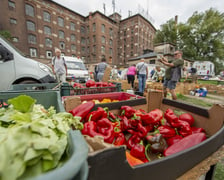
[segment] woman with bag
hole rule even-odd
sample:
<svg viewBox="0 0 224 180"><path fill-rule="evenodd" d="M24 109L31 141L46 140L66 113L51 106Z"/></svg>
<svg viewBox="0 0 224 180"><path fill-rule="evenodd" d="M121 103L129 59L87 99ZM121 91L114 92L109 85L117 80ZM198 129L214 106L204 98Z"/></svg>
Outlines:
<svg viewBox="0 0 224 180"><path fill-rule="evenodd" d="M127 75L128 84L132 83L131 84L133 90L134 88L134 84L136 72L136 65L134 64L132 65L128 68Z"/></svg>

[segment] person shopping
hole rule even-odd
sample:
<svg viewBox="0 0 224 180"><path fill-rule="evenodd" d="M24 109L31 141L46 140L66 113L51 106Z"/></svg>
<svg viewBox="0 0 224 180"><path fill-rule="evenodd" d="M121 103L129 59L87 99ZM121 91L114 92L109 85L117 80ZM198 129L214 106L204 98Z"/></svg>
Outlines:
<svg viewBox="0 0 224 180"><path fill-rule="evenodd" d="M127 75L128 84L131 84L133 90L134 88L134 84L136 72L136 65L134 64L132 65L128 68Z"/></svg>
<svg viewBox="0 0 224 180"><path fill-rule="evenodd" d="M138 63L136 67L138 72L139 72L138 75L139 91L140 95L143 95L145 87L147 76L148 78L148 69L147 65L144 61L144 59L141 59L139 63Z"/></svg>

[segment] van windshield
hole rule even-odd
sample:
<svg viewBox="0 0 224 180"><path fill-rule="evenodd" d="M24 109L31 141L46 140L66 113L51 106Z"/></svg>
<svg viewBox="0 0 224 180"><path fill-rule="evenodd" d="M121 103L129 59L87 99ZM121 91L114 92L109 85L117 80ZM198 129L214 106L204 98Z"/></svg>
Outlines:
<svg viewBox="0 0 224 180"><path fill-rule="evenodd" d="M66 64L68 69L82 70L86 70L85 65L81 62L75 62L67 61Z"/></svg>

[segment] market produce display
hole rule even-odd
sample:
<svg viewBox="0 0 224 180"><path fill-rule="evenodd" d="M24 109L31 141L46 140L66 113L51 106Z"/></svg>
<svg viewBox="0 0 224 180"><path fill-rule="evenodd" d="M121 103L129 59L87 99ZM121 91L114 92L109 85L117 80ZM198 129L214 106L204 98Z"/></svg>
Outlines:
<svg viewBox="0 0 224 180"><path fill-rule="evenodd" d="M120 110L120 114L116 115L111 112L106 108L98 107L98 109L94 111L88 110L87 115L83 116L84 112L81 116L84 127L81 131L83 135L87 135L91 137L100 136L104 138L104 142L110 143L116 146L124 145L127 147L126 154L127 160L132 166L151 161L155 159L162 158L179 152L198 144L206 139L206 131L202 128L194 127L194 117L187 113L182 113L179 115L175 114L172 109L168 109L164 112L159 109L156 109L148 113L143 110L137 110L130 106L122 106ZM79 109L79 106L73 110Z"/></svg>
<svg viewBox="0 0 224 180"><path fill-rule="evenodd" d="M0 180L7 180L24 179L36 176L55 168L66 161L68 157L66 156L67 142L67 133L71 128L76 129L82 129L84 124L80 123L80 118L72 116L72 114L65 112L56 113L54 107L50 107L49 109L45 109L41 104L35 104L36 100L27 95L22 95L8 100L9 106L0 108Z"/></svg>

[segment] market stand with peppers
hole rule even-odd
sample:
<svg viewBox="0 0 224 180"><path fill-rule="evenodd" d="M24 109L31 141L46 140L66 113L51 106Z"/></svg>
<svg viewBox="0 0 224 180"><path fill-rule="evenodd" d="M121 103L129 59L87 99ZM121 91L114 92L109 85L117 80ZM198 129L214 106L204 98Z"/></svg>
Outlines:
<svg viewBox="0 0 224 180"><path fill-rule="evenodd" d="M108 117L99 118L99 124L97 120L91 121L91 118L83 119L84 127L82 133L92 137L99 135L99 136L103 136L105 142L112 143L111 136L115 145L119 145L126 144L129 153L144 162L139 165L131 167L130 166L127 161L127 152L125 146L121 146L114 148L107 148L102 151L93 153L95 155L89 155L88 162L90 167L89 172L89 179L143 179L153 178L164 179L176 179L218 150L223 144L224 131L223 126L223 108L219 105L215 105L209 110L162 98L162 92L150 92L147 96L148 99L149 111L153 106L153 110L148 113L147 112L143 112L136 107L124 106L119 109L111 111L115 114L122 116L122 112L124 113L119 122L116 126L116 121L112 123L108 121ZM157 153L157 156L152 156L152 159L146 157L144 148L148 147L141 144L141 137L145 137L144 140L148 141L151 147L150 149ZM124 139L119 130L113 136L110 130L116 129L120 126L123 132L124 131L130 136ZM168 136L171 142L180 141L178 145L168 147L164 145L164 137L167 141ZM163 118L167 121L169 126L160 124L155 131L155 124L161 121ZM183 111L186 112L178 117L173 113L175 110ZM141 118L142 123L138 123L139 119L135 117L133 120L134 115L138 114ZM170 124L178 130L178 136L174 129L170 128ZM162 151L166 157L160 157ZM181 121L187 116L189 116L186 121ZM164 173L157 173L159 168ZM162 144L166 150L160 149ZM125 117L130 120L128 122L122 117ZM154 125L150 127L147 127L150 123ZM102 132L107 128L109 132ZM180 139L188 139L186 140L181 142ZM124 125L129 122L132 125ZM200 171L199 170L198 175L202 175ZM150 113L152 118L150 122ZM155 145L156 149L152 149ZM112 124L115 125L112 129ZM154 135L154 140L151 136ZM185 148L182 147L188 144ZM207 166L212 164L207 163ZM155 109L156 104L158 107ZM159 103L154 101L160 101ZM129 126L130 128L125 130ZM177 150L179 147L179 153ZM150 130L146 128L151 128Z"/></svg>
<svg viewBox="0 0 224 180"><path fill-rule="evenodd" d="M77 116L81 116L84 124L83 134L87 134L88 137L97 135L103 139L102 144L108 148L101 149L89 154L88 159L88 163L89 169L84 172L88 174L88 179L127 179L131 180L140 179L144 180L149 178L156 179L169 179L186 178L183 173L190 172L193 167L202 167L207 170L209 166L214 164L219 160L211 162L212 153L218 152L221 158L223 149L219 150L222 146L224 137L223 120L223 108L219 105L215 105L209 110L162 98L161 92L155 91L149 91L145 99L145 103L141 104L135 103L139 98L117 102L100 104L95 105L91 102L87 105L83 104L83 107L75 112L76 107L72 107L71 113ZM164 157L164 150L168 145L166 138L172 138L171 136L179 134L182 138L191 136L192 126L194 131L199 131L200 135L196 134L198 141L195 146L189 147L173 154ZM195 119L187 124L180 121L180 115L175 114L176 110L182 111L191 115ZM50 91L46 92L43 98L38 92L35 97L45 103L54 105L55 103L44 101L46 94L50 95ZM139 159L140 164L131 166L126 159L128 158L137 162L135 158ZM158 151L154 154L150 153L148 158L142 153L147 151L148 147L148 152L152 150ZM164 118L168 124L176 127L175 132L166 124L162 124ZM198 175L204 174L207 171L197 171ZM121 134L121 128L125 133L125 138ZM144 142L139 142L139 138L144 138ZM204 160L208 163L199 166ZM142 144L147 144L151 144L143 148ZM57 102L58 106L61 106L60 102ZM206 138L205 140L204 131L206 132ZM111 92L106 95L110 97ZM177 141L181 142L181 140L176 138ZM165 145L164 140L166 140L167 146ZM163 149L161 154L161 145ZM178 120L174 117L178 116ZM28 92L21 92L25 94ZM89 131L90 129L95 131ZM129 143L125 142L129 140Z"/></svg>

